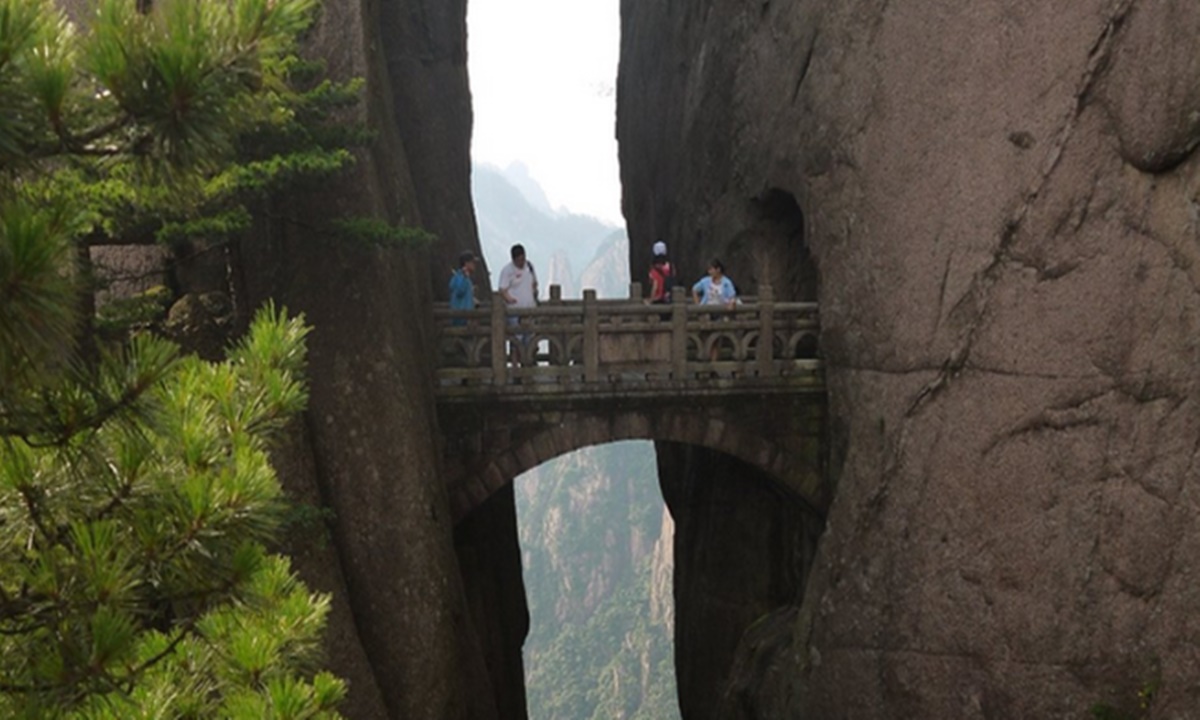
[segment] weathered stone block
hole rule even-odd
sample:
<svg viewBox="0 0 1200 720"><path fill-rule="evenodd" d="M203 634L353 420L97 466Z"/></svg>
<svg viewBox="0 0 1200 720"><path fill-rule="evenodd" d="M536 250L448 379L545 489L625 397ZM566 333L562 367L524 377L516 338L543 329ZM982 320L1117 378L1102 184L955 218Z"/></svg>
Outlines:
<svg viewBox="0 0 1200 720"><path fill-rule="evenodd" d="M541 461L531 442L527 441L518 445L514 450L514 456L519 464L520 472L516 473L517 474L533 468L540 464Z"/></svg>
<svg viewBox="0 0 1200 720"><path fill-rule="evenodd" d="M557 456L559 452L554 440L554 434L551 432L543 432L535 437L531 443L533 451L538 459L538 465Z"/></svg>
<svg viewBox="0 0 1200 720"><path fill-rule="evenodd" d="M618 438L625 439L647 438L652 437L650 428L651 424L646 414L640 413L625 412L616 416L613 425L613 435Z"/></svg>
<svg viewBox="0 0 1200 720"><path fill-rule="evenodd" d="M506 475L494 464L490 464L483 472L481 476L483 484L489 492L496 492L514 479Z"/></svg>

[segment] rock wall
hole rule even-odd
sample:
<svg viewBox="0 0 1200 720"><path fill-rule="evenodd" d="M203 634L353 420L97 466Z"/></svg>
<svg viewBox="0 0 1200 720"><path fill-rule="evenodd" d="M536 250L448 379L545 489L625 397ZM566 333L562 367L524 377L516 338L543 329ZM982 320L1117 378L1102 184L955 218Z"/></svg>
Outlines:
<svg viewBox="0 0 1200 720"><path fill-rule="evenodd" d="M307 583L335 596L328 641L332 669L350 680L350 695L343 711L350 718L492 719L523 716L523 698L511 702L512 687L492 687L493 627L476 628L471 610L480 584L461 576L441 466L440 445L431 386L429 305L445 288L453 257L463 248L479 249L470 199L468 154L471 119L465 64L465 5L461 2L327 0L307 51L325 61L335 78L364 77L368 84L359 116L377 135L372 145L359 153L354 169L320 190L271 201L253 233L217 257L221 270L182 266L176 270L190 291L212 290L196 284L224 283L244 325L248 313L268 299L305 315L310 325L310 407L292 442L277 450L277 467L291 495L312 510L321 505L333 512L297 529L286 545ZM323 233L328 217L371 216L426 228L440 237L432 248L377 247ZM520 567L513 526L511 559Z"/></svg>
<svg viewBox="0 0 1200 720"><path fill-rule="evenodd" d="M362 104L344 120L367 125L376 135L370 146L358 152L354 168L321 188L261 202L254 230L232 243L205 242L173 247L106 247L93 253L99 274L116 282L98 301L165 283L180 296L163 328L188 351L215 358L267 300L306 316L309 326L309 409L273 454L273 463L295 508L282 548L309 587L333 596L326 641L327 667L350 682L342 712L350 719L517 720L526 716L520 647L528 630L512 489L458 527L452 525L441 464L441 445L432 391L430 303L446 294L449 274L461 250L480 251L471 196L469 151L472 116L466 71L464 0L324 0L318 22L306 39L305 53L324 62L332 78L367 80ZM332 234L328 219L357 215L422 227L438 236L431 247L382 247ZM476 273L477 294L488 293L487 271ZM221 317L212 316L205 301L220 299Z"/></svg>
<svg viewBox="0 0 1200 720"><path fill-rule="evenodd" d="M618 129L633 274L640 276L653 237L665 236L684 272L697 272L709 253L736 254L766 198L793 198L819 281L831 422L831 472L840 486L801 610L785 632L797 638L786 682L764 683L759 704L796 717L1079 717L1097 703L1126 708L1141 688L1156 687L1155 716L1186 717L1200 700L1197 482L1200 334L1199 162L1193 152L1200 137L1200 6L1184 0L956 3L683 0L666 4L623 0ZM735 279L763 275L751 252L730 269Z"/></svg>
<svg viewBox="0 0 1200 720"><path fill-rule="evenodd" d="M431 251L430 266L435 298L448 300L448 279L460 252L468 249L481 256L470 186L470 143L473 118L467 75L466 0L350 0L361 3L377 43L370 48L386 75L373 127L383 124L395 127L404 142L405 156L412 179L412 197L419 209L422 226L439 237ZM490 287L489 273L483 262L474 276L478 296L486 297Z"/></svg>
<svg viewBox="0 0 1200 720"><path fill-rule="evenodd" d="M679 707L683 720L709 720L720 717L721 702L733 669L736 650L744 633L774 611L790 608L792 616L801 600L821 529L821 522L763 472L731 456L694 446L656 442L660 486L675 523L674 551L675 653Z"/></svg>
<svg viewBox="0 0 1200 720"><path fill-rule="evenodd" d="M522 559L513 487L511 483L456 525L454 534L456 551L465 587L468 608L487 670L498 718L519 720L527 716L523 646L530 629L529 611L522 571Z"/></svg>
<svg viewBox="0 0 1200 720"><path fill-rule="evenodd" d="M346 710L350 717L459 718L495 718L496 714L485 667L470 620L452 540L452 527L444 481L440 475L436 419L422 339L428 336L427 315L412 310L431 302L425 254L342 245L307 233L303 228L331 209L314 196L279 206L274 214L300 219L295 226L277 224L241 247L242 295L251 307L268 298L304 314L314 329L309 341L311 398L306 418L307 444L283 449L281 473L292 489L300 478L291 467L311 465L311 480L323 504L332 509L331 540L338 562L336 569L318 568L331 581L341 580L345 589L314 581L321 589L331 589L350 611L354 630L335 626L331 644L361 643L371 674L364 679L357 668L334 667L351 678L352 708L360 708L357 693L374 683L386 709Z"/></svg>

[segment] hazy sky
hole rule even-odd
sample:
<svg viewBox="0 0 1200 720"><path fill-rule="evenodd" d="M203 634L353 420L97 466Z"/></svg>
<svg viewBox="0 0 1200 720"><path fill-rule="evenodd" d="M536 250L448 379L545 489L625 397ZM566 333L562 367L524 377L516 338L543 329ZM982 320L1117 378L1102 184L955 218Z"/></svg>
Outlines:
<svg viewBox="0 0 1200 720"><path fill-rule="evenodd" d="M542 185L552 205L622 225L615 130L615 83L619 51L619 0L468 0L469 71L474 104L473 159L503 167L517 160L527 165L533 178Z"/></svg>

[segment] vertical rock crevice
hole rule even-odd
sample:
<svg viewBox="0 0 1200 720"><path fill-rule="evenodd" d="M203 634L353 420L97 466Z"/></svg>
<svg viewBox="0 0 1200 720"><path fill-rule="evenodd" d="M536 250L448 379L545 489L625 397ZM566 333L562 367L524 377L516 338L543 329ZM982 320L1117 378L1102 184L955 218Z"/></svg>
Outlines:
<svg viewBox="0 0 1200 720"><path fill-rule="evenodd" d="M527 716L524 669L522 649L530 628L530 621L523 576L514 493L514 484L510 482L459 523L455 529L455 548L463 579L468 608L479 650L486 664L498 716L504 720L519 720Z"/></svg>

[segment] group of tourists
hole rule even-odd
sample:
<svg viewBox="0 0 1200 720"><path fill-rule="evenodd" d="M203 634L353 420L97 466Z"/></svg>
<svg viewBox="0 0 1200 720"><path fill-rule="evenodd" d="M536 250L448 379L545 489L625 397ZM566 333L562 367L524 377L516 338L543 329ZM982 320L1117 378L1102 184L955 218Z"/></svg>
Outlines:
<svg viewBox="0 0 1200 720"><path fill-rule="evenodd" d="M720 305L731 307L737 303L737 295L735 285L725 274L724 266L719 259L713 258L707 265L707 274L691 287L693 302L704 305ZM669 260L665 242L658 240L652 247L653 258L649 272L650 288L649 303L671 303L671 291L674 286L674 269Z"/></svg>
<svg viewBox="0 0 1200 720"><path fill-rule="evenodd" d="M517 244L510 249L511 262L502 269L499 281L498 292L510 309L528 308L537 306L538 280L533 264L528 261L523 245ZM470 310L475 308L474 287L471 277L476 267L476 257L471 251L464 251L458 257L458 267L453 273L450 280L450 308L460 310ZM515 325L520 321L516 313L509 313L508 320L509 325ZM519 362L517 343L512 343L513 363ZM523 335L518 335L521 345L528 343L528 338ZM459 326L465 322L461 319L454 319L454 323Z"/></svg>
<svg viewBox="0 0 1200 720"><path fill-rule="evenodd" d="M498 292L512 310L537 306L538 284L536 272L532 263L528 261L524 245L516 244L510 249L511 261L500 272ZM738 302L736 289L733 283L725 274L725 269L720 259L714 258L708 263L706 275L691 287L693 302L704 305L719 305L731 307ZM675 284L675 270L669 259L665 242L659 240L652 245L653 258L649 272L650 290L648 302L657 304L671 302L671 291ZM476 268L477 258L471 251L465 251L458 257L458 268L453 271L449 285L451 309L470 310L475 308L474 285L471 277ZM508 321L515 324L518 318L511 314Z"/></svg>
<svg viewBox="0 0 1200 720"><path fill-rule="evenodd" d="M516 243L510 250L511 261L501 270L497 291L510 310L507 321L511 325L519 324L519 309L536 307L538 295L538 280L533 264L527 260L524 246ZM708 262L706 274L691 287L692 301L701 305L732 307L739 303L735 285L725 274L724 266L719 259L714 258ZM649 270L650 294L646 302L654 304L671 303L671 291L675 286L675 270L669 259L666 243L659 239L652 246L653 259ZM465 251L458 257L458 268L453 271L449 284L450 308L457 310L471 310L475 308L474 285L471 277L476 268L477 258L471 251ZM527 335L518 335L510 345L513 364L522 364L519 350L530 342ZM466 321L458 317L451 322L456 325L463 325ZM716 360L717 348L714 344L711 359Z"/></svg>
<svg viewBox="0 0 1200 720"><path fill-rule="evenodd" d="M538 281L533 264L527 260L525 249L520 243L511 247L511 262L501 270L498 291L506 303L512 308L533 307L537 305ZM451 309L462 310L470 310L475 308L474 285L471 277L476 269L477 259L473 252L465 251L459 255L457 269L453 271L449 284L450 304Z"/></svg>

